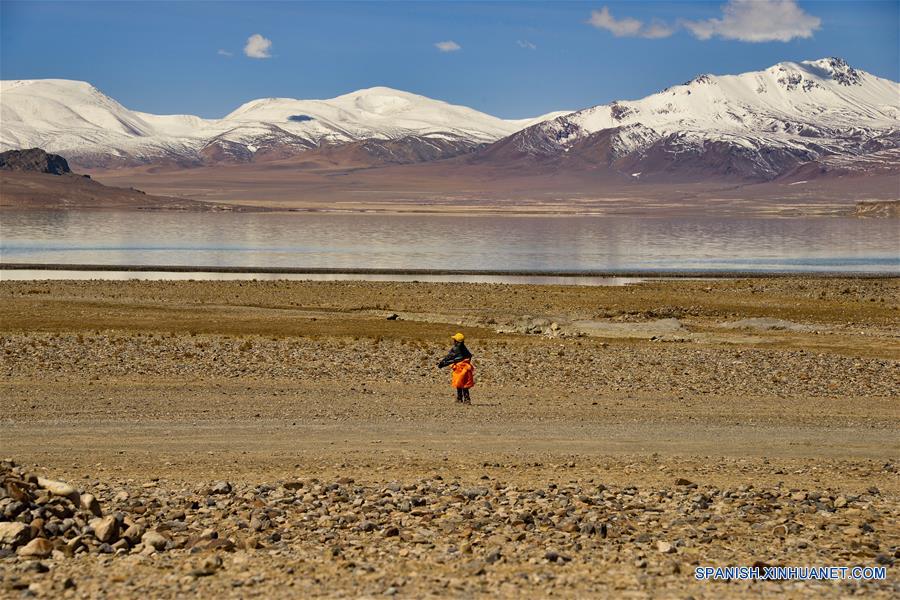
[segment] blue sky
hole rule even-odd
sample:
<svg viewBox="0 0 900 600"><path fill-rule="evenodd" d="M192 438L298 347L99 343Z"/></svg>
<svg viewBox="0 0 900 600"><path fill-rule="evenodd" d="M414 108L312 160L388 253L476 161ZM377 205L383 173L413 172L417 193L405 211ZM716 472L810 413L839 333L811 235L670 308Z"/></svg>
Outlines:
<svg viewBox="0 0 900 600"><path fill-rule="evenodd" d="M17 2L0 1L0 75L4 79L61 78L87 80L131 109L163 114L184 113L219 118L247 100L263 97L328 98L360 88L385 85L472 107L506 118L519 118L562 109L576 109L617 99L638 98L705 72L724 74L761 69L781 61L841 56L854 66L884 77L900 80L900 1L800 2L793 0L724 0L713 2L62 2Z"/></svg>

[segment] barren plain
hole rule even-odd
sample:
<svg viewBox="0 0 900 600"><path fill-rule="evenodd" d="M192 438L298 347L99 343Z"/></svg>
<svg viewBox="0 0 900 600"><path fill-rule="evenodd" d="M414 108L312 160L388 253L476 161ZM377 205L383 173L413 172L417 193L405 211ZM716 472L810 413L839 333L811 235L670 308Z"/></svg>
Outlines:
<svg viewBox="0 0 900 600"><path fill-rule="evenodd" d="M5 282L0 285L0 455L14 461L0 464L0 595L52 597L695 597L897 597L896 561L900 556L900 300L900 280L793 278L648 281L623 287L357 282ZM696 581L696 566L885 566L887 579L876 581ZM477 368L472 407L455 404L447 373L434 367L456 330L464 331Z"/></svg>

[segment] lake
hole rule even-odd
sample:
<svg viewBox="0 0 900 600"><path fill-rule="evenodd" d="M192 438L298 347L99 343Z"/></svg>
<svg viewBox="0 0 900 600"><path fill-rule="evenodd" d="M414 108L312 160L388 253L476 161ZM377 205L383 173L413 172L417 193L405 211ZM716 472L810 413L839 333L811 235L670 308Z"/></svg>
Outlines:
<svg viewBox="0 0 900 600"><path fill-rule="evenodd" d="M370 269L427 269L552 272L557 271L626 272L703 271L900 273L900 221L892 219L866 219L835 217L785 218L651 218L616 216L396 215L380 214L114 212L28 212L0 211L0 261L11 263Z"/></svg>

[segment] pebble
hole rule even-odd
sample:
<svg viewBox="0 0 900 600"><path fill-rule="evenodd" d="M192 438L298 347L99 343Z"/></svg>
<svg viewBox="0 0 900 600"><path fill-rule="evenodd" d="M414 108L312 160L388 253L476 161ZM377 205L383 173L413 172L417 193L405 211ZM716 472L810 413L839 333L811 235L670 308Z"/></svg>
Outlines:
<svg viewBox="0 0 900 600"><path fill-rule="evenodd" d="M38 485L44 489L55 495L70 498L77 498L78 494L77 490L72 486L64 482L38 477L37 480Z"/></svg>
<svg viewBox="0 0 900 600"><path fill-rule="evenodd" d="M665 541L657 541L657 549L660 553L667 554L674 553L676 550L674 546L670 543Z"/></svg>
<svg viewBox="0 0 900 600"><path fill-rule="evenodd" d="M39 559L48 558L51 554L53 550L53 545L48 539L42 538L35 538L25 545L19 548L17 552L18 555L24 558L37 558Z"/></svg>
<svg viewBox="0 0 900 600"><path fill-rule="evenodd" d="M154 549L158 551L164 551L169 541L168 539L158 532L154 530L145 532L141 539L142 543L146 546Z"/></svg>
<svg viewBox="0 0 900 600"><path fill-rule="evenodd" d="M102 511L99 502L93 494L83 494L80 499L80 504L81 508L88 511L95 516L98 517L102 517Z"/></svg>
<svg viewBox="0 0 900 600"><path fill-rule="evenodd" d="M209 495L225 495L230 494L232 490L232 486L229 482L221 481L222 482L217 482L212 485L209 491Z"/></svg>
<svg viewBox="0 0 900 600"><path fill-rule="evenodd" d="M300 598L317 595L311 583L318 577L324 590L354 590L353 595L371 597L394 587L398 596L421 597L431 590L459 596L499 595L521 575L536 597L586 595L579 582L591 580L621 591L634 585L634 578L659 578L656 592L683 580L688 565L714 564L724 556L739 564L753 564L763 554L768 564L818 563L891 565L896 561L894 528L900 512L892 494L866 495L838 513L806 510L814 504L859 497L842 490L789 490L756 482L726 489L673 479L653 487L604 484L570 467L552 479L519 486L503 482L504 463L479 468L468 479L451 470L408 481L354 482L348 477L267 482L230 482L227 493L209 495L224 482L202 482L184 485L159 483L150 489L135 481L93 481L91 491L80 491L117 510L97 518L84 503L53 495L54 511L46 510L47 496L24 469L0 463L0 490L18 489L21 501L0 495L0 512L17 502L16 521L0 521L0 545L11 562L50 558L58 593L65 578L93 565L157 591L164 585L184 585L181 594L196 594L214 582L267 596L289 589ZM78 595L92 596L103 578L78 579ZM112 502L122 492L129 492L129 502ZM169 566L145 576L152 564ZM24 540L37 532L46 537Z"/></svg>
<svg viewBox="0 0 900 600"><path fill-rule="evenodd" d="M28 542L31 538L31 528L26 524L19 522L0 522L0 547L11 548L13 549Z"/></svg>
<svg viewBox="0 0 900 600"><path fill-rule="evenodd" d="M119 524L115 516L111 515L110 516L92 519L89 523L94 532L95 537L100 541L106 543L113 543L119 538Z"/></svg>

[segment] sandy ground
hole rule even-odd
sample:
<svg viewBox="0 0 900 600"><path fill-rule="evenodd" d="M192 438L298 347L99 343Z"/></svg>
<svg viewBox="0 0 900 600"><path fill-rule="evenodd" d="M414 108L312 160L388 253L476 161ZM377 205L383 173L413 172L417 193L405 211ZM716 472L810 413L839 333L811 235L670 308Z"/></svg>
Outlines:
<svg viewBox="0 0 900 600"><path fill-rule="evenodd" d="M831 175L806 181L783 180L763 183L704 178L702 182L657 181L646 182L601 168L559 169L537 164L470 164L465 157L407 165L376 165L317 159L305 152L295 158L242 164L209 166L186 169L162 166L87 170L95 179L107 185L136 188L152 194L266 209L404 213L527 214L726 215L853 215L856 200L897 200L898 177L896 172L870 172L853 176Z"/></svg>
<svg viewBox="0 0 900 600"><path fill-rule="evenodd" d="M515 596L600 597L847 596L895 597L900 589L893 564L900 555L900 437L900 283L896 279L776 279L658 281L623 287L351 282L3 282L0 288L0 451L28 472L65 481L99 498L103 515L118 520L118 534L101 544L97 523L79 521L65 534L59 532L45 492L33 489L31 509L9 517L11 500L0 497L0 520L30 522L32 537L48 537L57 549L39 562L0 548L0 593L74 597L133 596ZM695 581L695 566L884 566L887 579L873 582ZM447 373L434 368L454 330L465 331L477 368L472 407L454 404ZM132 525L163 535L161 547L123 532ZM27 481L27 474L8 472L6 481Z"/></svg>

